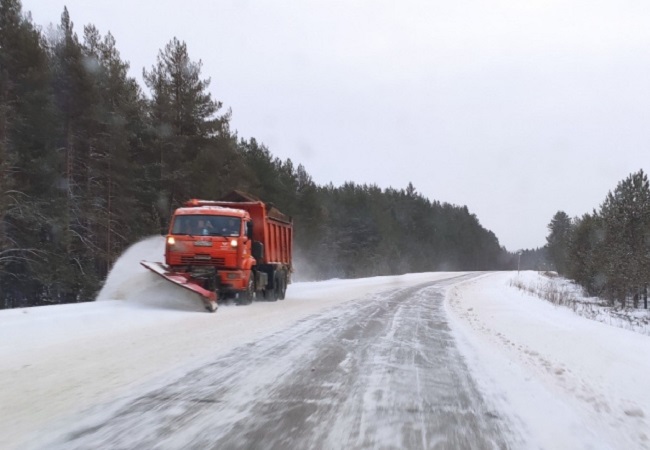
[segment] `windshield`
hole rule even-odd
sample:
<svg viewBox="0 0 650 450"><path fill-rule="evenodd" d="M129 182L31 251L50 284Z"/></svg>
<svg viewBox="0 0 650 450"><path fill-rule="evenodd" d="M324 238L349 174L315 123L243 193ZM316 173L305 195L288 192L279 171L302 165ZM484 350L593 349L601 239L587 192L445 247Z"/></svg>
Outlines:
<svg viewBox="0 0 650 450"><path fill-rule="evenodd" d="M241 219L227 216L201 215L181 215L175 217L171 233L175 235L195 235L224 236L235 237L240 236L241 224Z"/></svg>

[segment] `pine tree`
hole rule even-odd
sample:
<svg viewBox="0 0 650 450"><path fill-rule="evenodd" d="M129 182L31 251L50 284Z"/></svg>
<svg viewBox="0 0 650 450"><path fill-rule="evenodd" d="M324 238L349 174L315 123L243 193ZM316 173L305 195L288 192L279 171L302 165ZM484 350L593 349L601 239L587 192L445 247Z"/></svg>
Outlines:
<svg viewBox="0 0 650 450"><path fill-rule="evenodd" d="M213 100L208 90L210 79L201 79L201 61L195 63L190 59L186 44L174 37L159 54L156 65L149 72L143 71L144 79L152 94L151 108L151 119L156 131L155 145L158 156L160 191L164 193L160 203L160 212L165 222L171 210L191 195L192 190L191 181L202 174L192 173L192 163L206 146L211 138L228 135L229 113L217 117L217 113L222 107L223 103Z"/></svg>
<svg viewBox="0 0 650 450"><path fill-rule="evenodd" d="M0 291L4 298L0 298L0 306L20 306L40 290L39 281L43 279L49 249L48 244L51 234L51 214L53 210L50 202L56 181L56 161L53 150L52 133L52 108L47 55L41 34L33 25L30 18L23 15L21 3L17 0L0 0Z"/></svg>
<svg viewBox="0 0 650 450"><path fill-rule="evenodd" d="M557 272L562 275L567 274L567 255L572 227L571 218L563 211L558 211L554 216L548 226L549 234L546 239L549 257L551 261L554 265Z"/></svg>
<svg viewBox="0 0 650 450"><path fill-rule="evenodd" d="M138 203L138 186L136 181L139 171L135 162L140 149L137 134L143 130L143 101L140 89L135 80L128 76L128 63L122 61L113 36L109 33L102 39L97 29L91 25L84 28L83 56L95 95L92 111L92 124L93 132L88 135L91 151L89 165L90 182L86 193L90 222L89 230L96 250L93 254L96 268L100 277L105 276L115 256L139 234L133 225L143 221L142 209Z"/></svg>
<svg viewBox="0 0 650 450"><path fill-rule="evenodd" d="M323 225L324 219L323 209L318 194L318 190L316 185L302 164L297 166L296 173L296 190L294 194L295 208L294 220L295 228L295 242L296 248L302 252L302 257L307 261L319 260L319 248L321 244L321 239L324 234L324 229Z"/></svg>
<svg viewBox="0 0 650 450"><path fill-rule="evenodd" d="M602 244L604 233L602 226L602 221L596 212L592 214L586 214L576 221L572 231L568 248L567 261L567 276L582 285L590 295L599 295L604 287L605 283L605 278L602 272L602 266L605 255L602 254Z"/></svg>
<svg viewBox="0 0 650 450"><path fill-rule="evenodd" d="M624 307L628 294L632 296L636 307L640 294L647 291L647 285L650 280L650 263L648 259L650 252L650 189L648 179L645 172L641 171L632 174L618 184L615 190L609 193L600 210L604 229L603 250L607 256L604 266L604 271L607 278L607 291L611 299L618 299Z"/></svg>
<svg viewBox="0 0 650 450"><path fill-rule="evenodd" d="M95 177L93 136L101 131L94 113L94 106L98 101L98 92L94 84L97 67L96 61L86 58L68 11L65 7L58 28L58 34L51 43L52 53L53 87L58 111L58 144L63 162L59 167L63 190L60 200L63 206L59 220L60 226L55 240L61 248L56 254L52 279L54 301L68 302L91 296L100 280L94 264L93 253L101 251L96 238L94 225L96 213L93 201L93 193Z"/></svg>

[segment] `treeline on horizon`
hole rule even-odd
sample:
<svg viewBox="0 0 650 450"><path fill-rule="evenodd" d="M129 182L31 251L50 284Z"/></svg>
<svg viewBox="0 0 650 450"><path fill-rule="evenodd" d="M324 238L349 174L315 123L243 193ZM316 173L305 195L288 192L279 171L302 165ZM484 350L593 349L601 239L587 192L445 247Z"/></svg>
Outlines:
<svg viewBox="0 0 650 450"><path fill-rule="evenodd" d="M644 309L648 309L648 286L650 282L650 187L648 178L642 169L618 183L615 189L609 192L600 207L578 218L571 218L563 211L557 211L548 226L547 247L549 258L558 273L575 281L582 286L588 295L601 297L607 299L611 306L630 307L638 308L642 300Z"/></svg>
<svg viewBox="0 0 650 450"><path fill-rule="evenodd" d="M102 36L93 25L85 26L79 38L66 8L58 26L45 35L22 10L20 0L0 0L0 308L93 300L112 264L125 248L147 235L165 233L171 211L187 198L217 198L234 189L248 192L272 203L295 219L296 277L306 279L381 275L440 270L484 270L516 267L516 261L466 208L426 199L410 184L404 189L381 189L377 186L347 183L340 187L316 185L303 166L276 158L262 143L237 136L229 127L231 114L208 91L210 80L201 77L201 63L190 59L186 45L174 37L159 53L154 67L142 72L150 97L128 73L129 64L122 60L111 33Z"/></svg>

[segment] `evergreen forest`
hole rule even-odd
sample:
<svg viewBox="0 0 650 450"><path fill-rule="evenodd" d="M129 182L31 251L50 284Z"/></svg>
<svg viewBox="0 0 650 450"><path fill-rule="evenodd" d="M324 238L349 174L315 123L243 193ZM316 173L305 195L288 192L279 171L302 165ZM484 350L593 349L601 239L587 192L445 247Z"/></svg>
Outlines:
<svg viewBox="0 0 650 450"><path fill-rule="evenodd" d="M0 0L0 308L92 301L114 262L127 247L146 236L165 233L171 212L188 198L216 199L235 189L246 192L272 203L295 220L296 279L322 279L334 277L357 277L441 270L482 270L516 268L516 256L508 254L491 231L485 229L467 208L424 198L412 184L400 189L346 183L341 186L317 185L302 165L275 157L261 141L238 136L230 127L231 113L209 91L210 79L202 73L201 59L192 59L184 41L173 38L161 49L153 66L143 71L144 88L129 73L129 64L121 58L115 38L90 24L77 31L66 8L54 30L45 34L22 9L21 0Z"/></svg>
<svg viewBox="0 0 650 450"><path fill-rule="evenodd" d="M650 282L650 186L648 178L642 169L618 183L615 189L609 192L600 207L580 217L571 219L564 211L557 211L548 226L547 246L548 256L558 273L579 283L588 295L606 298L611 306L638 308L643 301L643 308L648 309L648 286Z"/></svg>

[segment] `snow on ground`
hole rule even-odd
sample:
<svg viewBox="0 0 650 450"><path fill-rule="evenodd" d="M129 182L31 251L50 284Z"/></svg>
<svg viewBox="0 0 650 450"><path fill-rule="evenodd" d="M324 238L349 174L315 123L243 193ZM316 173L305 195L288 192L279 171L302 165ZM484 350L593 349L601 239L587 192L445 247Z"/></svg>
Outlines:
<svg viewBox="0 0 650 450"><path fill-rule="evenodd" d="M615 306L611 307L606 300L595 297L584 296L582 287L562 277L546 275L531 271L526 271L512 278L510 284L520 289L550 301L555 304L569 308L577 314L587 318L625 329L642 333L650 336L650 314L648 310L630 307L621 308L617 301Z"/></svg>
<svg viewBox="0 0 650 450"><path fill-rule="evenodd" d="M222 306L216 314L205 313L198 297L161 279L139 265L140 259L161 260L163 240L157 236L136 244L118 260L96 302L0 311L0 448L22 448L24 443L45 432L56 432L57 426L80 412L109 401L133 398L138 392L179 379L181 375L244 344L260 341L329 309L343 307L345 303L367 298L375 302L384 292L453 277L461 274L437 273L291 284L284 302L257 302L249 306ZM480 388L500 414L505 414L527 443L526 448L565 449L592 448L650 448L650 389L645 388L650 376L650 337L577 316L572 310L557 306L511 286L514 273L496 273L453 285L447 293L445 307L454 336ZM522 278L531 281L537 275L522 273Z"/></svg>
<svg viewBox="0 0 650 450"><path fill-rule="evenodd" d="M446 278L451 274L435 273L293 284L288 288L286 300L278 302L256 302L248 306L222 306L216 314L205 313L200 300L192 293L169 283L139 265L140 259L161 260L164 243L161 237L153 237L135 244L118 260L96 302L38 307L0 311L0 449L16 448L58 420L102 402L129 395L141 386L165 382L175 370L189 370L193 365L227 351L241 344L263 338L304 318L354 299L428 281Z"/></svg>
<svg viewBox="0 0 650 450"><path fill-rule="evenodd" d="M569 309L557 306L513 287L510 283L517 273L499 273L485 276L454 287L448 293L447 306L458 341L481 387L504 412L508 412L514 422L519 424L534 447L553 449L603 448L622 449L650 448L650 390L646 386L650 377L650 337L581 317Z"/></svg>

